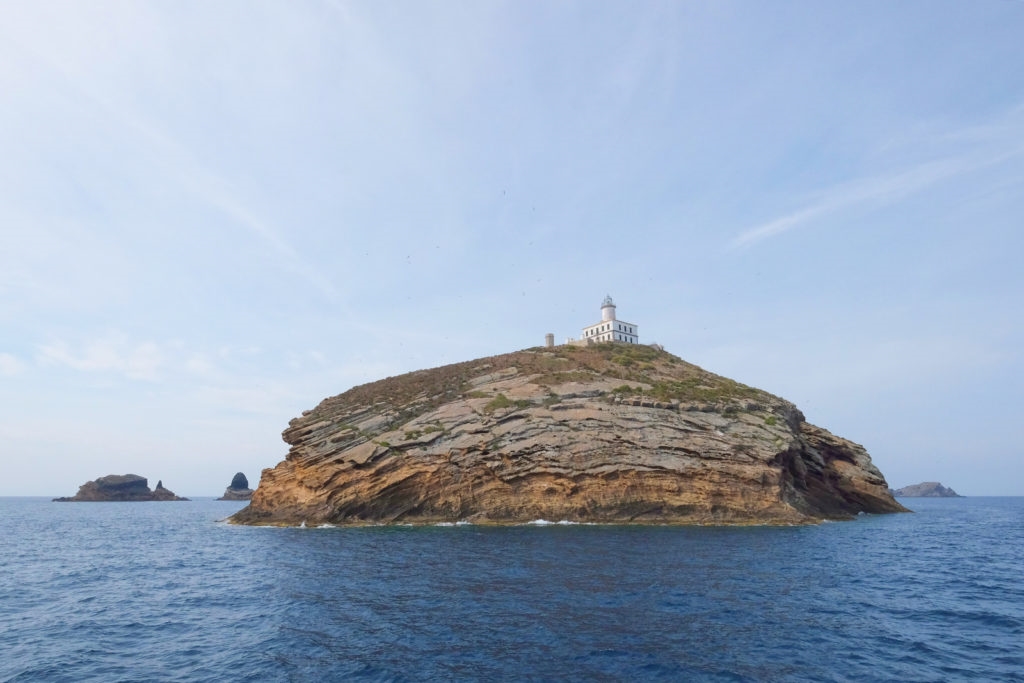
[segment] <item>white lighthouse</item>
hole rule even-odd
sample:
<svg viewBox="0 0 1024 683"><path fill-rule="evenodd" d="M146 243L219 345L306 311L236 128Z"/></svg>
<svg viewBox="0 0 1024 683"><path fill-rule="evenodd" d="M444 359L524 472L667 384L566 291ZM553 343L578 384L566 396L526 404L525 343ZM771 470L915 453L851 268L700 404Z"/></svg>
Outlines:
<svg viewBox="0 0 1024 683"><path fill-rule="evenodd" d="M588 343L605 342L609 341L635 344L639 343L638 328L635 324L619 320L616 316L616 307L611 297L606 295L601 307L601 322L583 328L581 342Z"/></svg>
<svg viewBox="0 0 1024 683"><path fill-rule="evenodd" d="M602 318L602 322L615 321L615 313L616 307L610 295L605 297L601 308Z"/></svg>

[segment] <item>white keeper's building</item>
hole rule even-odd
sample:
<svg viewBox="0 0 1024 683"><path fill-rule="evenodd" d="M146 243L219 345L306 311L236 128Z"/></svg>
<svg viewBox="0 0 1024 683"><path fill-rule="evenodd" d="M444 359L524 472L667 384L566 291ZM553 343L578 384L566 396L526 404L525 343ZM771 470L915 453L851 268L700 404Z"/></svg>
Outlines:
<svg viewBox="0 0 1024 683"><path fill-rule="evenodd" d="M583 328L581 341L585 343L593 343L610 341L635 344L639 343L638 328L635 324L616 319L616 307L611 297L606 295L601 307L601 321L592 325Z"/></svg>

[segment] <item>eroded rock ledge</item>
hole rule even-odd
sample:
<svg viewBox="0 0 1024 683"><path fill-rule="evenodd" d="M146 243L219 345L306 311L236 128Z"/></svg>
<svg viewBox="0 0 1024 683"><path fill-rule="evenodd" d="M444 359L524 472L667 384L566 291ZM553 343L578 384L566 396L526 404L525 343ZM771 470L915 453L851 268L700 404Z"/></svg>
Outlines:
<svg viewBox="0 0 1024 683"><path fill-rule="evenodd" d="M539 519L607 523L745 524L796 524L848 518L861 512L878 513L906 511L892 498L885 480L862 447L805 422L802 413L786 400L705 371L661 350L645 346L608 343L589 347L538 348L421 371L360 386L326 400L292 421L282 437L292 447L284 461L264 472L249 505L231 518L235 523L272 525L472 522L483 524L521 523Z"/></svg>

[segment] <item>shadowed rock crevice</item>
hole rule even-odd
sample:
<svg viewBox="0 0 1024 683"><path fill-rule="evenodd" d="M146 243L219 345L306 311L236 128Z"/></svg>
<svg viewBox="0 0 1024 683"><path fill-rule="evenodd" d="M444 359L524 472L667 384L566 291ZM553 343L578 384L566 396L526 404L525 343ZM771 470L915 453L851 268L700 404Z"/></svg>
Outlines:
<svg viewBox="0 0 1024 683"><path fill-rule="evenodd" d="M741 524L794 524L848 518L861 512L903 512L862 447L807 423L802 413L787 400L708 372L659 349L639 345L605 344L592 346L534 349L421 371L364 385L327 399L289 424L282 437L291 447L284 461L265 471L249 505L232 518L236 523L282 525L470 522L508 524L540 519L616 523Z"/></svg>

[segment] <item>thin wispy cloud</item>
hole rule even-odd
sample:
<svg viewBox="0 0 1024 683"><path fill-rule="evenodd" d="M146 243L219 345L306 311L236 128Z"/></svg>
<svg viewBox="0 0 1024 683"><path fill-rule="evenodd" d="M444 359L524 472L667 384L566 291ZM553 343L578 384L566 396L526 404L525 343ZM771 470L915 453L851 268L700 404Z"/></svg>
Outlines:
<svg viewBox="0 0 1024 683"><path fill-rule="evenodd" d="M60 54L38 50L13 38L18 48L38 61L59 77L64 85L107 115L137 134L167 167L167 175L193 196L222 213L273 250L285 269L301 278L328 298L337 298L338 291L329 278L303 258L276 227L261 217L231 190L231 185L226 179L195 160L195 156L182 144L159 128L156 123L140 115L125 102L119 100L116 92L105 90Z"/></svg>
<svg viewBox="0 0 1024 683"><path fill-rule="evenodd" d="M97 373L111 373L135 380L155 381L161 379L166 366L167 356L165 349L154 341L132 342L122 335L113 334L89 341L76 347L64 340L58 340L39 346L37 361L44 366L63 366L77 371Z"/></svg>
<svg viewBox="0 0 1024 683"><path fill-rule="evenodd" d="M905 198L948 180L996 165L1024 154L1024 147L1016 141L1010 147L992 151L974 152L923 163L895 172L880 174L833 186L820 193L817 198L806 205L787 214L750 228L737 235L730 243L730 248L746 248L833 214L858 207L877 207L895 203ZM975 127L970 130L975 134L984 128ZM997 131L1006 132L1006 126L998 126Z"/></svg>
<svg viewBox="0 0 1024 683"><path fill-rule="evenodd" d="M25 370L26 366L18 357L8 353L0 353L0 376L5 376L10 377L19 374Z"/></svg>
<svg viewBox="0 0 1024 683"><path fill-rule="evenodd" d="M300 256L298 252L285 240L281 233L260 217L235 195L226 189L226 183L210 171L196 167L191 172L183 175L192 192L231 218L235 223L244 227L273 249L276 254L281 258L286 270L300 277L322 294L331 299L337 298L339 292L330 279Z"/></svg>
<svg viewBox="0 0 1024 683"><path fill-rule="evenodd" d="M895 437L879 444L879 466L910 478L905 433L927 433L972 457L961 473L979 491L1002 491L1015 463L993 461L983 477L973 432L960 439L952 422L1012 424L1024 326L1011 312L1023 296L1024 128L1022 93L1024 14L999 3L944 4L942 11L896 2L867 13L849 3L823 3L806 12L779 12L774 6L645 2L629 8L584 2L408 4L400 13L379 3L191 3L23 2L6 4L0 27L0 415L0 430L24 451L0 493L46 494L60 470L73 491L79 463L105 463L113 450L181 466L183 491L220 493L224 471L270 466L284 454L278 434L290 418L354 384L539 343L544 332L573 336L609 290L654 341L708 369L782 394L855 439L886 430ZM39 426L56 413L71 421L67 439ZM776 245L786 247L786 258L759 258ZM964 406L964 394L994 397ZM1008 453L1020 439L1008 433L1002 447ZM905 411L926 402L915 421Z"/></svg>

